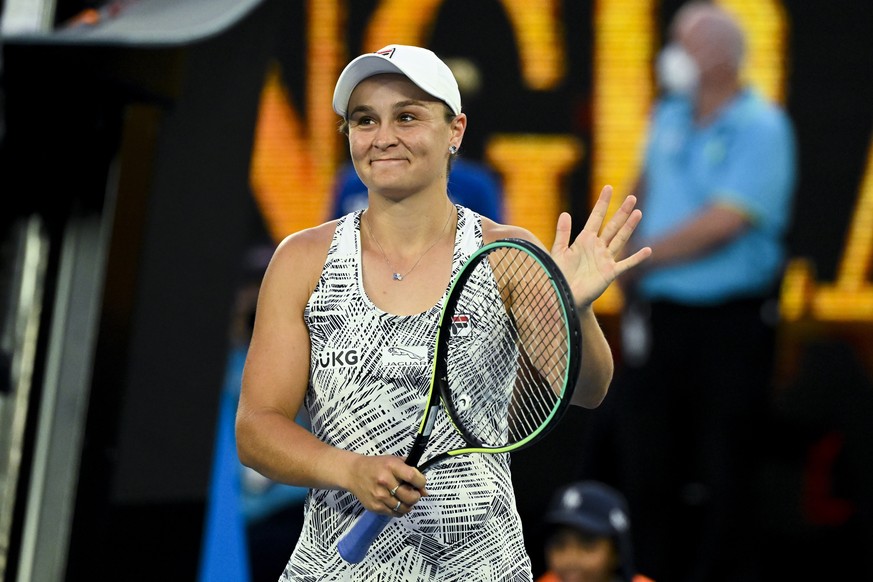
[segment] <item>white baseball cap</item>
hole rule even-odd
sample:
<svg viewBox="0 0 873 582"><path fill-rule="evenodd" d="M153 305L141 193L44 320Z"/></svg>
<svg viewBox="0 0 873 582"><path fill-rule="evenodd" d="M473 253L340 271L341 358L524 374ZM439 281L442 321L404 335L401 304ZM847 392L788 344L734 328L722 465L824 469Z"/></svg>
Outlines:
<svg viewBox="0 0 873 582"><path fill-rule="evenodd" d="M461 113L461 99L457 82L450 68L431 51L422 47L392 44L377 51L359 56L350 62L341 73L336 85L333 98L333 107L336 113L346 118L349 99L355 87L365 79L378 74L389 73L398 73L403 75L428 94L446 103L456 116Z"/></svg>

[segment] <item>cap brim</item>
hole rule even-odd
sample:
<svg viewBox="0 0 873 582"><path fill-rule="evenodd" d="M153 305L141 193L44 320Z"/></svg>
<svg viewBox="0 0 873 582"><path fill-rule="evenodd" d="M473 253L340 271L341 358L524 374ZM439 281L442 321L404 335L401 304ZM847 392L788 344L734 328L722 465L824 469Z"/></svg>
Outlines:
<svg viewBox="0 0 873 582"><path fill-rule="evenodd" d="M387 73L395 73L405 75L404 71L387 59L375 54L366 54L358 57L349 64L338 79L333 98L333 108L337 114L346 117L348 104L351 94L356 86L365 79L375 75Z"/></svg>
<svg viewBox="0 0 873 582"><path fill-rule="evenodd" d="M548 525L563 525L572 527L591 534L611 537L616 533L614 528L608 522L584 516L562 512L554 512L546 515L544 521Z"/></svg>

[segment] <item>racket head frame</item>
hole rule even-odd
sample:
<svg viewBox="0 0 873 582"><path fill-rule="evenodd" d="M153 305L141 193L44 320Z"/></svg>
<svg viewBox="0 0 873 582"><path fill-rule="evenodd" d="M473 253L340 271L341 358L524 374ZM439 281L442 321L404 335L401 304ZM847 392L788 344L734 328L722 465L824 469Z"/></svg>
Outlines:
<svg viewBox="0 0 873 582"><path fill-rule="evenodd" d="M433 419L428 417L442 404L455 429L460 433L469 446L442 453L430 459L418 468L423 470L450 457L472 453L499 453L516 451L529 447L544 438L556 425L568 408L575 388L581 362L582 339L580 326L575 304L569 284L549 254L539 246L527 240L515 238L504 238L482 246L473 253L452 284L442 310L437 335L431 382L431 392L428 399L428 410L419 430L419 435L423 434L428 422L432 428ZM448 342L452 324L452 316L464 286L478 264L493 252L507 247L517 249L530 255L547 275L559 303L566 326L566 340L568 348L568 361L562 381L563 388L556 404L544 422L528 436L514 443L497 447L485 445L460 423L456 422L457 415L448 396L447 364Z"/></svg>

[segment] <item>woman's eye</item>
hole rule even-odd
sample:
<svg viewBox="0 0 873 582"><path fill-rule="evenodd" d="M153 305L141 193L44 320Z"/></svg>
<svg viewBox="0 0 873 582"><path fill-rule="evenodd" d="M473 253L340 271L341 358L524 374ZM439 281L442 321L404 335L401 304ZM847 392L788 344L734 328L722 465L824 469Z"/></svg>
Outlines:
<svg viewBox="0 0 873 582"><path fill-rule="evenodd" d="M413 115L408 113L404 113L399 116L400 121L407 122L412 121L415 119Z"/></svg>

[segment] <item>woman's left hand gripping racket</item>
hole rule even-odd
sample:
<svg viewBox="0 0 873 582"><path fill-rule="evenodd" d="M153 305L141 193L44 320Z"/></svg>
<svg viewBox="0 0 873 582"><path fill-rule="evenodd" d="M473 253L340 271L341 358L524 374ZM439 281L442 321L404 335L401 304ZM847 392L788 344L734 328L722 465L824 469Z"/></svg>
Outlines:
<svg viewBox="0 0 873 582"><path fill-rule="evenodd" d="M560 270L547 253L527 240L505 239L484 246L474 253L454 280L443 308L437 335L428 402L406 464L414 466L419 463L427 445L441 401L448 416L464 440L465 446L436 454L417 467L421 472L451 457L471 453L508 453L532 445L546 435L561 418L571 399L578 375L581 356L581 335L572 293ZM356 563L363 559L372 543L393 517L367 511L338 542L338 551L345 561Z"/></svg>

